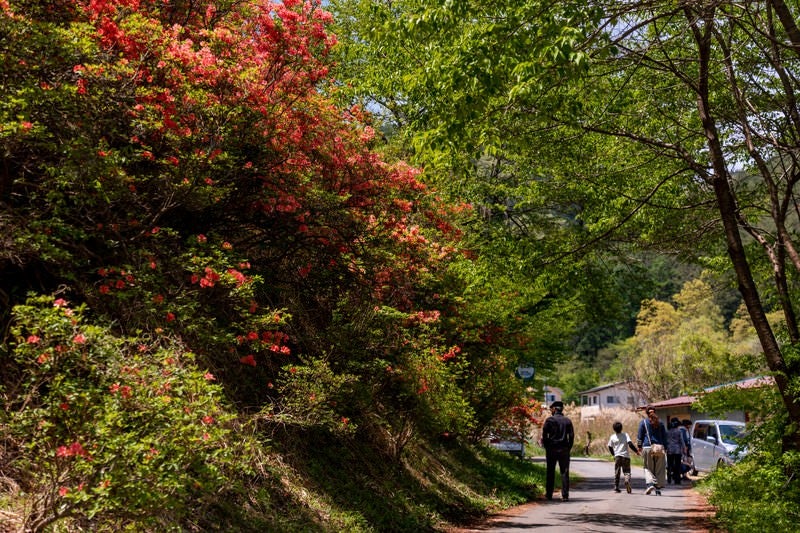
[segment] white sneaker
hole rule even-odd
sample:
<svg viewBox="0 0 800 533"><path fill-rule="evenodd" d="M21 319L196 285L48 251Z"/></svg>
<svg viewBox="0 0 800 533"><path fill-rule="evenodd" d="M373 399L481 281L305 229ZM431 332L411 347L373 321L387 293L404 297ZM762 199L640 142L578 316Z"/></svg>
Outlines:
<svg viewBox="0 0 800 533"><path fill-rule="evenodd" d="M649 484L645 491L645 494L649 495L650 494L653 492L654 488L654 486Z"/></svg>

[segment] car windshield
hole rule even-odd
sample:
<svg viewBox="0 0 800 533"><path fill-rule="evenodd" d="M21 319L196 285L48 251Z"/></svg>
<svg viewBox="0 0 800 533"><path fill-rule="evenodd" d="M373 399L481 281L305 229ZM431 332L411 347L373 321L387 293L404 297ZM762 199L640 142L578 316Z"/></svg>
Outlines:
<svg viewBox="0 0 800 533"><path fill-rule="evenodd" d="M722 441L728 444L739 444L741 439L744 435L744 427L736 425L720 425L719 427Z"/></svg>

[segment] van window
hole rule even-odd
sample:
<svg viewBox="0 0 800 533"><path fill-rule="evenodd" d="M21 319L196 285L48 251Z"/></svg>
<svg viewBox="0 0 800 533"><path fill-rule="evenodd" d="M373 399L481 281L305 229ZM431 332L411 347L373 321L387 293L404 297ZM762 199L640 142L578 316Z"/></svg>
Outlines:
<svg viewBox="0 0 800 533"><path fill-rule="evenodd" d="M722 441L729 444L738 444L740 439L743 435L743 427L739 426L719 424L720 432Z"/></svg>
<svg viewBox="0 0 800 533"><path fill-rule="evenodd" d="M708 435L708 424L696 424L694 429L693 438L699 439L704 441Z"/></svg>

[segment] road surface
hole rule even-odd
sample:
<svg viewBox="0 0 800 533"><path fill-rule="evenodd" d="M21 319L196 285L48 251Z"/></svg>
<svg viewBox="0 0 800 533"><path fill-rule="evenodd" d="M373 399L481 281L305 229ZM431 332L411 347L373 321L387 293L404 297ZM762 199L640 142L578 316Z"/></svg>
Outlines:
<svg viewBox="0 0 800 533"><path fill-rule="evenodd" d="M571 483L569 501L563 503L557 490L552 501L541 500L505 511L474 527L456 530L460 533L474 532L513 533L530 530L545 532L669 532L706 532L710 530L710 521L713 511L691 486L691 482L684 481L680 486L667 485L660 496L644 494L645 484L642 466L632 466L632 494L627 494L624 489L619 493L613 492L613 463L589 458L572 458L570 471L580 476L582 481ZM532 458L536 462L544 463L543 458Z"/></svg>

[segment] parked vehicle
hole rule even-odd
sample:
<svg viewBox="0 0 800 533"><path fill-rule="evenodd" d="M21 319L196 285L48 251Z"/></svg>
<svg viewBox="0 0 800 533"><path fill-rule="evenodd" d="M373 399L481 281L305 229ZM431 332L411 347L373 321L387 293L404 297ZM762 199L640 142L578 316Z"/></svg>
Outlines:
<svg viewBox="0 0 800 533"><path fill-rule="evenodd" d="M521 458L525 455L525 437L513 431L505 430L498 431L491 432L486 440L490 447L503 451Z"/></svg>
<svg viewBox="0 0 800 533"><path fill-rule="evenodd" d="M745 424L741 422L725 420L698 420L693 423L691 443L694 466L694 475L698 471L709 472L719 466L734 463L748 452L741 444L741 440L744 435Z"/></svg>

